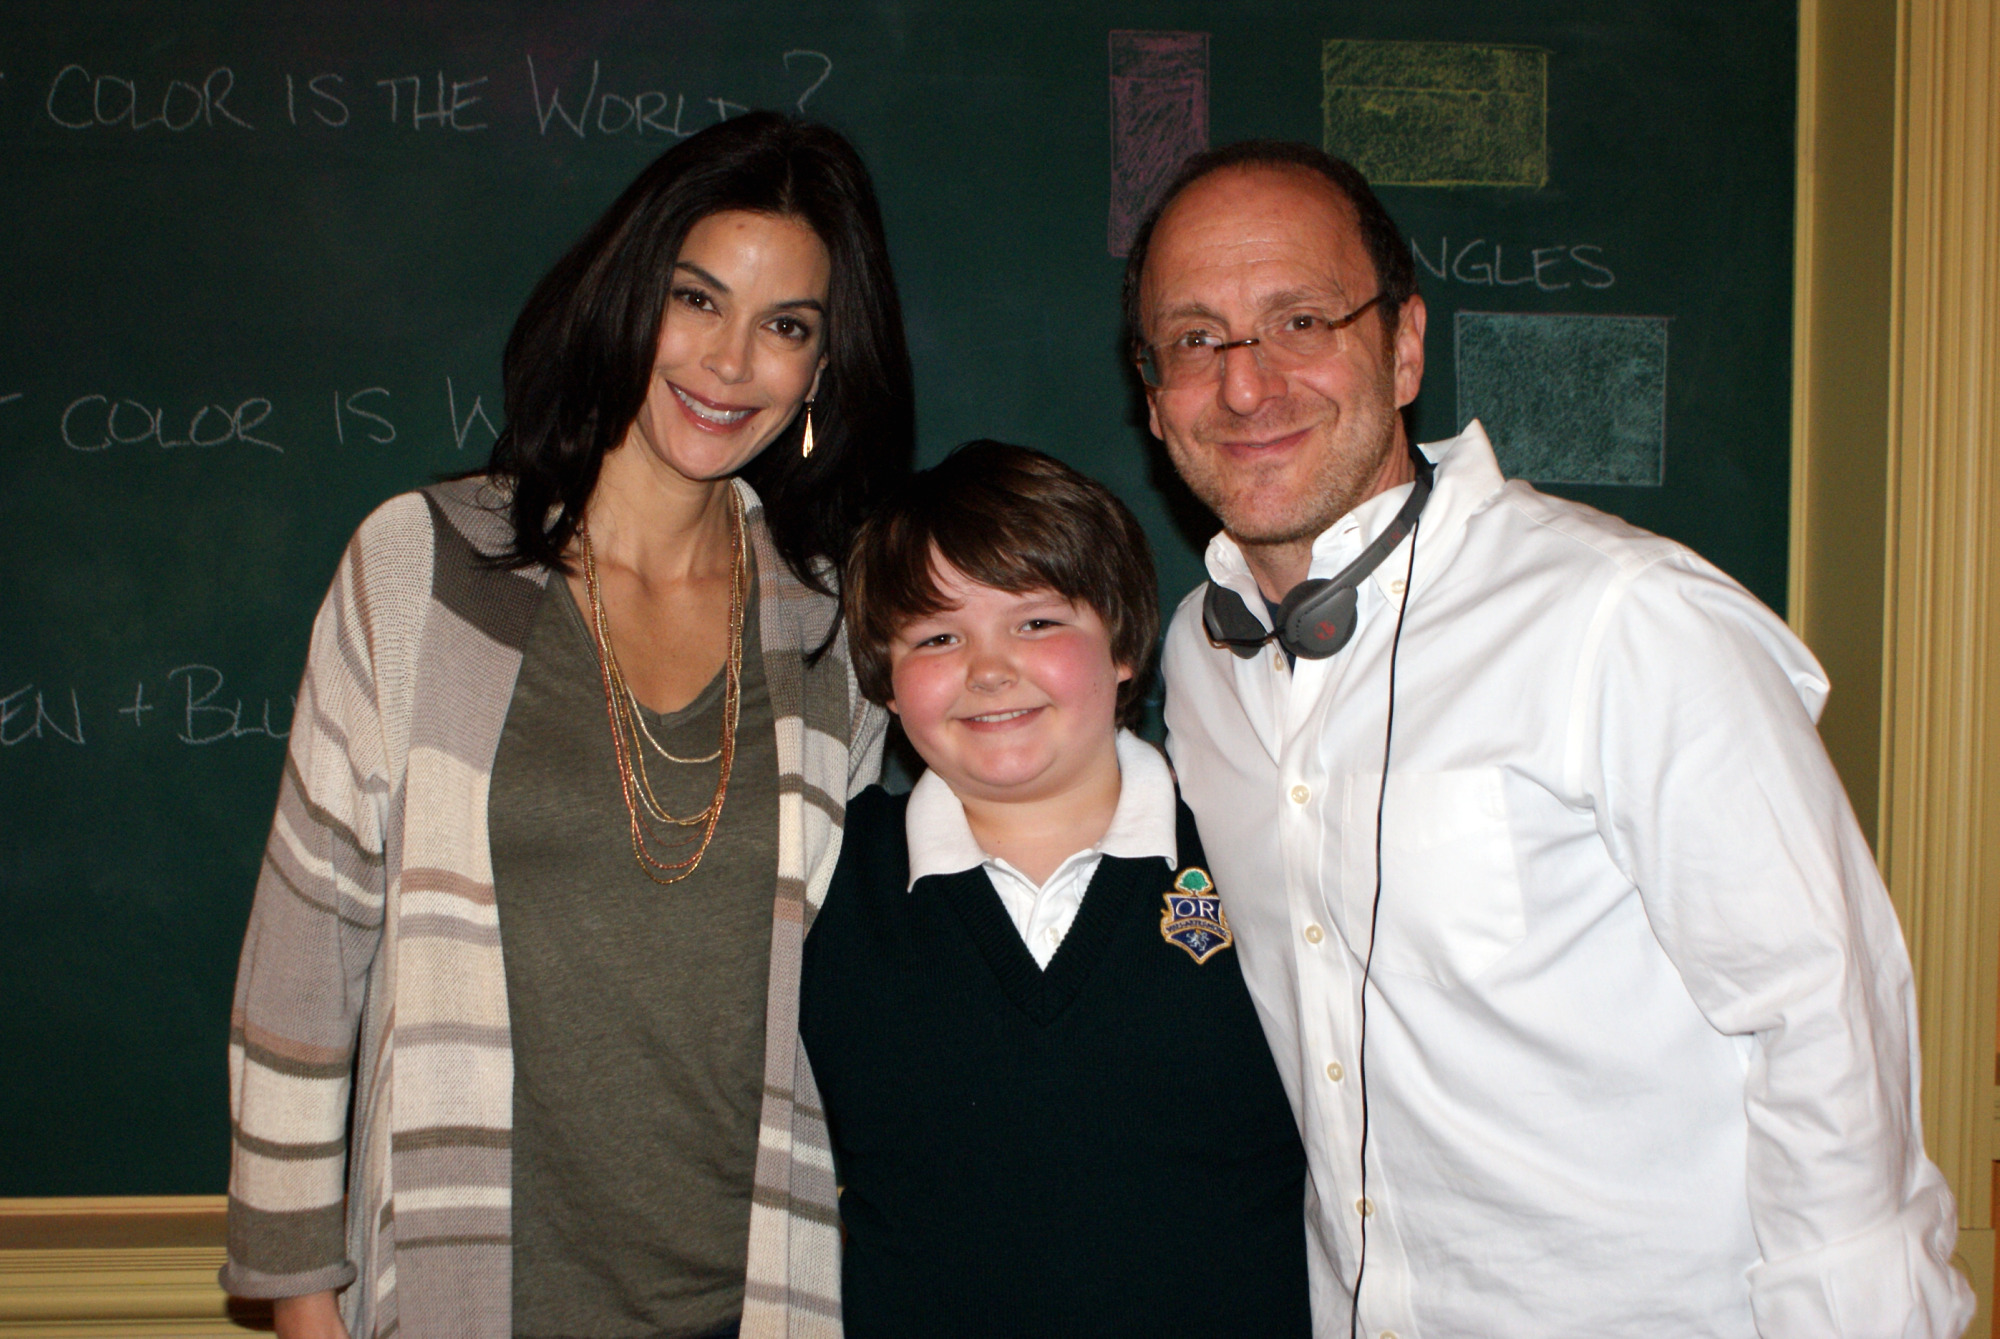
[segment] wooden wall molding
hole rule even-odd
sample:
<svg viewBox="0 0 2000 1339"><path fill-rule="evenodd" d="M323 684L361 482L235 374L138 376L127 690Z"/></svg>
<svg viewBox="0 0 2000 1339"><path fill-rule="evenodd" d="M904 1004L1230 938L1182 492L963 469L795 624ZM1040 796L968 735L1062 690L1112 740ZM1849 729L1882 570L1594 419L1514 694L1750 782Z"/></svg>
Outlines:
<svg viewBox="0 0 2000 1339"><path fill-rule="evenodd" d="M0 1339L95 1339L101 1337L247 1336L256 1329L270 1330L268 1308L229 1300L215 1281L224 1256L224 1196L110 1197L0 1200Z"/></svg>
<svg viewBox="0 0 2000 1339"><path fill-rule="evenodd" d="M2000 839L1994 815L2000 798L2000 522L2000 440L1996 440L1996 393L2000 395L2000 11L1994 0L1898 0L1895 223L1890 375L1880 859L1912 953L1920 1003L1926 1144L1959 1198L1962 1257L1985 1274L1982 1313L1991 1316L1992 1184L1996 996L2000 996Z"/></svg>

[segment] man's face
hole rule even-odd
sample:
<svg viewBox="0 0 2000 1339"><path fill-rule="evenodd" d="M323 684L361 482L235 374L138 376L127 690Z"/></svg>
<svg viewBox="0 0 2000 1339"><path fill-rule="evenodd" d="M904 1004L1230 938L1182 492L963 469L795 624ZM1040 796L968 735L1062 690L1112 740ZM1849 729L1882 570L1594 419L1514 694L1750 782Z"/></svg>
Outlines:
<svg viewBox="0 0 2000 1339"><path fill-rule="evenodd" d="M1387 337L1379 307L1346 329L1333 353L1299 365L1260 345L1222 354L1221 376L1203 384L1148 389L1151 429L1164 442L1180 475L1238 541L1250 546L1306 543L1387 484L1378 482L1406 450L1398 409L1415 398L1422 374L1424 306L1415 296L1405 304L1394 337ZM1353 209L1326 179L1302 168L1256 166L1220 170L1183 191L1157 223L1140 285L1143 338L1157 346L1199 328L1224 341L1243 340L1289 320L1338 319L1376 295L1377 285Z"/></svg>

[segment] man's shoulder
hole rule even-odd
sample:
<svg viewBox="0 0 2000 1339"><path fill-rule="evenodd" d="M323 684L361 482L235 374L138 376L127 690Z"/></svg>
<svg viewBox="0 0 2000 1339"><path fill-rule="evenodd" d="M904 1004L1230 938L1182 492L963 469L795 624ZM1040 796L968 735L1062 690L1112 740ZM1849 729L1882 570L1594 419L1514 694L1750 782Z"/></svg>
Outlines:
<svg viewBox="0 0 2000 1339"><path fill-rule="evenodd" d="M1510 480L1467 522L1468 538L1499 546L1538 564L1558 564L1581 572L1595 569L1606 575L1630 575L1663 561L1682 562L1695 556L1686 546L1583 503L1543 493L1526 480Z"/></svg>

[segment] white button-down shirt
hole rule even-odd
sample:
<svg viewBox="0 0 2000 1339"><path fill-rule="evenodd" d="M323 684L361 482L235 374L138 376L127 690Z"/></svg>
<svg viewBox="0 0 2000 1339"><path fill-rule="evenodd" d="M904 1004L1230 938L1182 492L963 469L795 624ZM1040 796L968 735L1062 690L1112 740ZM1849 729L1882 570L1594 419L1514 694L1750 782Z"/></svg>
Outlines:
<svg viewBox="0 0 2000 1339"><path fill-rule="evenodd" d="M1039 885L1006 861L986 854L972 833L961 801L938 774L928 770L914 785L906 811L906 836L910 859L910 888L922 877L983 867L1031 955L1044 970L1068 933L1102 857L1163 858L1171 865L1177 862L1176 795L1172 775L1164 759L1153 747L1126 731L1119 731L1115 742L1121 777L1120 795L1109 827L1098 844L1069 856Z"/></svg>
<svg viewBox="0 0 2000 1339"><path fill-rule="evenodd" d="M1393 755L1380 827L1383 872L1366 1022L1367 1177L1362 1185L1360 992L1373 903L1390 655L1411 552L1407 538L1361 587L1356 638L1332 659L1238 658L1202 635L1198 591L1181 604L1166 644L1168 746L1229 909L1243 967L1308 1147L1314 1314L1319 1333L1344 1336L1364 1216L1367 1238L1360 1332L1424 1339L1466 1336L1956 1336L1973 1311L1971 1292L1948 1266L1956 1229L1953 1199L1920 1145L1914 1003L1907 952L1875 866L1813 727L1827 684L1808 651L1748 592L1683 547L1502 477L1478 424L1427 452L1438 462L1437 489L1422 516L1395 680ZM1372 498L1314 542L1311 575L1331 576L1387 524L1407 490ZM1264 609L1239 549L1220 536L1206 554L1210 576Z"/></svg>

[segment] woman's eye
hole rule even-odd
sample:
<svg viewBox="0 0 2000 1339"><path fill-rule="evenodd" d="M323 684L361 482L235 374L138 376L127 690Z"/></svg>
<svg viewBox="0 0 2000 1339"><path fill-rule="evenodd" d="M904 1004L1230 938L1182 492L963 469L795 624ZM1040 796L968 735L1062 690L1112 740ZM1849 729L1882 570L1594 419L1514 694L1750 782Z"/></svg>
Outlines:
<svg viewBox="0 0 2000 1339"><path fill-rule="evenodd" d="M797 317L789 316L779 316L770 322L768 328L785 340L796 343L801 343L811 338L813 332L811 327Z"/></svg>
<svg viewBox="0 0 2000 1339"><path fill-rule="evenodd" d="M713 309L713 302L709 294L699 288L681 287L672 291L673 300L683 306L700 311L708 311Z"/></svg>

